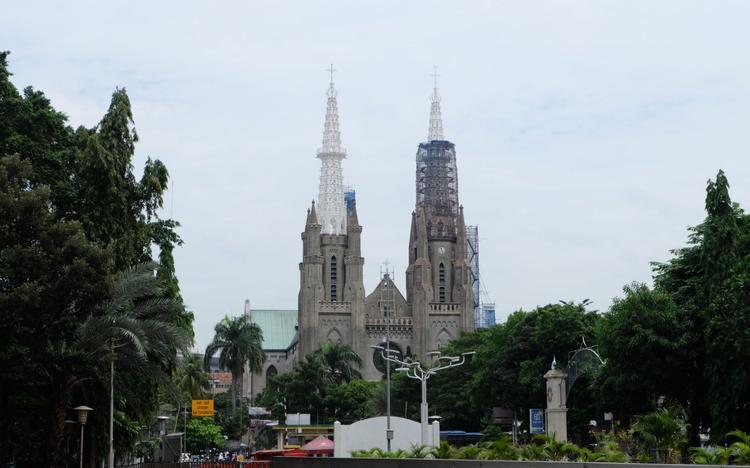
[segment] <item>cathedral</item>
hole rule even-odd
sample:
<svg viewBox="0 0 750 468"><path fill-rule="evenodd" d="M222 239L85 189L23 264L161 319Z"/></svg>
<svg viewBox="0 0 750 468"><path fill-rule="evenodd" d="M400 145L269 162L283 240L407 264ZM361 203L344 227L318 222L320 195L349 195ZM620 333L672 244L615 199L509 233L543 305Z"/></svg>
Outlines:
<svg viewBox="0 0 750 468"><path fill-rule="evenodd" d="M466 232L463 209L459 203L455 145L443 137L440 103L437 87L433 91L427 141L419 144L416 156L416 201L411 217L408 267L406 271L406 297L400 292L387 273L370 294L366 294L363 282L362 227L358 221L356 202L346 207L341 162L347 156L340 137L336 92L332 82L328 92L323 142L317 153L321 166L318 202L309 208L302 238L303 247L298 301L299 359L319 348L326 341L349 344L363 360L362 374L365 379L381 379L383 366L371 345L384 345L387 323L391 348L405 355L412 355L420 359L466 331L474 330L474 306L471 275L466 252Z"/></svg>
<svg viewBox="0 0 750 468"><path fill-rule="evenodd" d="M296 332L285 349L270 349L264 344L268 358L263 371L251 377L252 395L264 388L267 378L278 372L284 372L326 342L348 344L361 358L363 363L360 371L366 380L379 380L383 377L384 365L372 346L384 346L388 335L391 349L404 356L409 355L421 360L465 331L473 331L475 326L471 271L467 257L466 229L462 207L459 202L455 145L443 137L440 98L436 86L433 91L427 140L419 144L416 152L415 203L411 218L406 277L406 297L398 289L390 276L385 274L373 291L366 295L363 279L362 227L358 222L356 200L345 200L342 163L347 154L341 143L336 90L332 81L327 93L327 105L322 144L316 153L321 165L318 199L308 208L302 240ZM277 332L263 327L264 335Z"/></svg>

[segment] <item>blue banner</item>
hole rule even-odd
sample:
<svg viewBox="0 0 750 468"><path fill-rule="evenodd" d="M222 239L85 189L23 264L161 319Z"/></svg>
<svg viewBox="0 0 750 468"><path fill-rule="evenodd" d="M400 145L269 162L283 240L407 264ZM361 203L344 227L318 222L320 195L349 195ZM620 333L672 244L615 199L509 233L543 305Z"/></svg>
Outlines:
<svg viewBox="0 0 750 468"><path fill-rule="evenodd" d="M541 434L545 433L545 426L544 409L533 408L529 410L530 426L530 434Z"/></svg>

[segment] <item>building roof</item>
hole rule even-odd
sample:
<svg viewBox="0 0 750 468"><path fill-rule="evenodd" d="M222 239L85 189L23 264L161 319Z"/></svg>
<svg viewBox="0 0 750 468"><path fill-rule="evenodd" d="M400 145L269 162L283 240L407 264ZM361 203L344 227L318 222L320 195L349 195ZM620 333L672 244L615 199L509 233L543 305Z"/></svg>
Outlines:
<svg viewBox="0 0 750 468"><path fill-rule="evenodd" d="M253 309L251 312L251 321L259 326L263 333L263 350L286 350L292 343L296 333L296 328L298 316L296 310L263 310Z"/></svg>

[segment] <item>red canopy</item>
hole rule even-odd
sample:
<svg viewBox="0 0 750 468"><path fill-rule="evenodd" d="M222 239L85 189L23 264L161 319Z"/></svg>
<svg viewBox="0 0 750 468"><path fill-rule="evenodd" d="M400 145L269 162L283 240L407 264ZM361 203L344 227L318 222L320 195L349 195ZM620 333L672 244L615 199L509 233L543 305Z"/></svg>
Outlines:
<svg viewBox="0 0 750 468"><path fill-rule="evenodd" d="M323 454L327 454L332 455L334 448L334 443L329 439L321 435L317 437L308 443L299 448L305 451L312 455Z"/></svg>

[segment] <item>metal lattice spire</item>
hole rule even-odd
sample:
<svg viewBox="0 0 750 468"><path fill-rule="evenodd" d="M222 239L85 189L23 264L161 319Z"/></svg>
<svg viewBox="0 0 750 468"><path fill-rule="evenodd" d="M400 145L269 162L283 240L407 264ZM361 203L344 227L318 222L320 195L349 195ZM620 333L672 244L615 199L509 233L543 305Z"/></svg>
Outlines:
<svg viewBox="0 0 750 468"><path fill-rule="evenodd" d="M322 143L322 147L318 149L318 154L327 153L340 153L345 155L346 150L341 147L341 139L339 127L339 123L337 101L337 94L334 85L333 78L333 74L336 70L333 69L333 64L328 71L331 73L330 85L327 94L327 107L324 126L324 131Z"/></svg>
<svg viewBox="0 0 750 468"><path fill-rule="evenodd" d="M318 218L324 234L345 234L347 213L344 197L341 161L346 157L346 150L341 147L337 101L337 96L333 80L334 69L332 64L330 69L331 79L327 95L327 105L322 143L322 147L318 149L317 157L321 160L321 170L318 203Z"/></svg>
<svg viewBox="0 0 750 468"><path fill-rule="evenodd" d="M434 66L434 74L433 72L434 84L433 93L431 97L431 107L429 127L428 137L428 141L437 140L444 140L440 103L440 98L437 87L437 79L439 76L437 73L437 66Z"/></svg>

